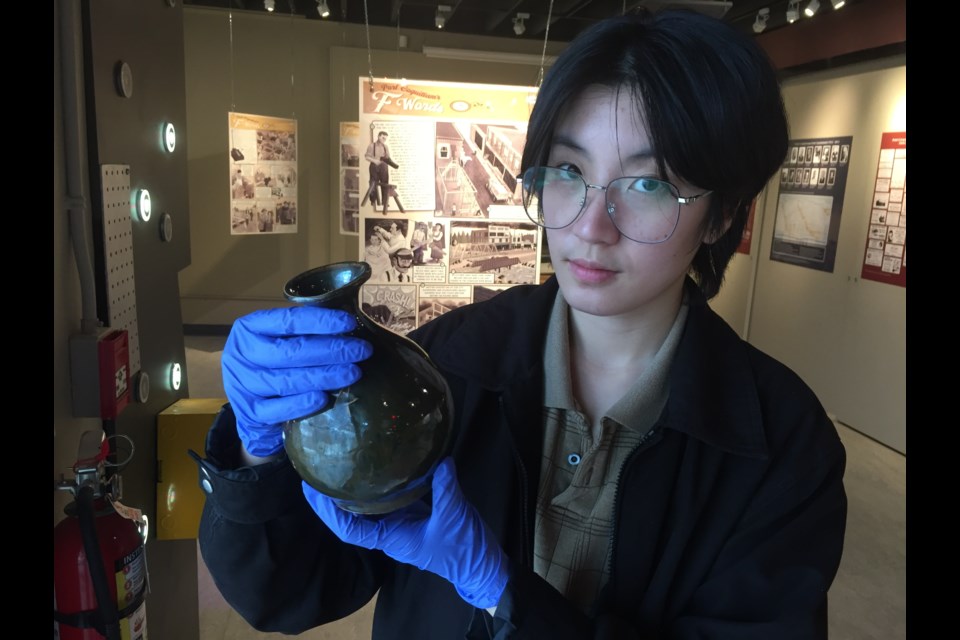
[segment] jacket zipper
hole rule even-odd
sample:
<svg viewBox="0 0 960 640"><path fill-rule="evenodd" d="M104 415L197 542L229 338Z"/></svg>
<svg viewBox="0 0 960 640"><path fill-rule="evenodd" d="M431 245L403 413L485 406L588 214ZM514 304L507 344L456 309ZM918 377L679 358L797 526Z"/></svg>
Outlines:
<svg viewBox="0 0 960 640"><path fill-rule="evenodd" d="M525 567L533 568L532 552L529 543L529 533L528 488L528 480L526 468L523 463L503 400L502 393L498 397L498 402L501 414L506 424L512 446L512 451L521 482L520 501L521 515L520 519L521 529L522 558Z"/></svg>
<svg viewBox="0 0 960 640"><path fill-rule="evenodd" d="M645 447L656 432L660 431L660 425L654 425L641 439L625 460L618 472L617 480L615 485L614 504L614 524L610 536L610 550L607 561L607 574L611 582L613 578L613 560L616 555L617 547L617 525L621 508L621 503L622 495L621 490L623 473L625 468L629 466Z"/></svg>

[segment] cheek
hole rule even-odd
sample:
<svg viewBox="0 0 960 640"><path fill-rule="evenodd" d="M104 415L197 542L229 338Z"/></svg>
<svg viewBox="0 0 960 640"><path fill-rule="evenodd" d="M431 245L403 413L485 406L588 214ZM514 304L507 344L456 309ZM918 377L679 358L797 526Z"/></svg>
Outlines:
<svg viewBox="0 0 960 640"><path fill-rule="evenodd" d="M566 238L569 234L569 227L562 229L545 229L544 232L547 243L551 249L551 256L554 246L558 249L562 248L565 236Z"/></svg>

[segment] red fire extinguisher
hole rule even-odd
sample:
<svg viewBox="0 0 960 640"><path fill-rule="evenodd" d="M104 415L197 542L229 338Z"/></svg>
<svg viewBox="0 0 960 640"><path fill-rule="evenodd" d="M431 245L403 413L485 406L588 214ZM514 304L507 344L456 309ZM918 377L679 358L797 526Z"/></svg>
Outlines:
<svg viewBox="0 0 960 640"><path fill-rule="evenodd" d="M148 590L145 550L146 520L141 511L119 504L119 476L115 474L108 480L104 480L104 465L110 446L102 432L89 431L82 434L74 482L61 482L56 488L72 492L76 498L65 509L66 516L54 529L54 604L55 638L67 640L147 640L145 596Z"/></svg>

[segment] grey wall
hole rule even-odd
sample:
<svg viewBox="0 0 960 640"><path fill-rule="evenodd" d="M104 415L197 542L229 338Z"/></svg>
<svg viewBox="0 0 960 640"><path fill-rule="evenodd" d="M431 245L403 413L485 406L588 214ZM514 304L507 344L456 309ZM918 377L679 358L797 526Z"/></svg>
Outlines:
<svg viewBox="0 0 960 640"><path fill-rule="evenodd" d="M768 186L757 260L756 283L746 336L749 341L792 367L810 385L836 419L898 451L906 453L906 288L860 279L882 131L906 131L906 56L897 57L797 78L785 82L784 97L790 119L792 139L853 135L853 141L834 271L829 273L769 260L778 191L775 181Z"/></svg>

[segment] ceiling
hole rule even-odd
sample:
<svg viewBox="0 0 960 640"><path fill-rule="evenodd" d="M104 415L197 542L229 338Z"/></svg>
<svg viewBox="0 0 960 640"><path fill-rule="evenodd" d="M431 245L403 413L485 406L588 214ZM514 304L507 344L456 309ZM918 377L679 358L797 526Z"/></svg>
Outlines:
<svg viewBox="0 0 960 640"><path fill-rule="evenodd" d="M551 42L569 42L583 29L602 19L641 7L655 10L672 7L689 8L722 19L744 33L750 34L759 9L766 8L770 10L766 33L789 26L786 20L787 0L327 0L330 11L329 21L365 24L365 11L369 12L369 25L425 30L434 30L438 4L450 7L444 30L451 33L542 40L546 37ZM291 13L320 21L317 0L274 0L274 15L289 17ZM229 10L266 12L264 0L184 0L184 4ZM525 21L525 31L519 36L514 33L514 18L518 12L531 15ZM830 0L821 0L817 17L833 10ZM871 0L847 0L847 6L865 3ZM809 0L802 0L801 8L806 6Z"/></svg>

